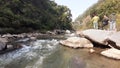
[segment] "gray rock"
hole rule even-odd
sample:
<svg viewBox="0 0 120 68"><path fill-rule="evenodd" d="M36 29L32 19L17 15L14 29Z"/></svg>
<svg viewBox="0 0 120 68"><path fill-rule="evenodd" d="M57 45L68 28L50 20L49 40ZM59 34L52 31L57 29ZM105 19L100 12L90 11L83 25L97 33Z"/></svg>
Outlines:
<svg viewBox="0 0 120 68"><path fill-rule="evenodd" d="M3 38L8 37L13 37L13 35L9 34L5 34L2 36Z"/></svg>
<svg viewBox="0 0 120 68"><path fill-rule="evenodd" d="M30 40L36 40L38 38L34 37L30 37Z"/></svg>
<svg viewBox="0 0 120 68"><path fill-rule="evenodd" d="M0 42L7 43L8 42L8 38L0 38Z"/></svg>
<svg viewBox="0 0 120 68"><path fill-rule="evenodd" d="M110 40L115 42L117 46L119 46L120 48L120 31L118 32L117 32L108 37L109 40L110 38Z"/></svg>
<svg viewBox="0 0 120 68"><path fill-rule="evenodd" d="M120 50L120 31L118 32L116 32L108 37L105 41L109 43L107 44L111 44L109 45Z"/></svg>
<svg viewBox="0 0 120 68"><path fill-rule="evenodd" d="M55 35L56 35L55 32L49 31L47 31L46 34Z"/></svg>
<svg viewBox="0 0 120 68"><path fill-rule="evenodd" d="M120 50L113 48L106 50L101 52L102 55L107 57L115 59L119 59L120 61Z"/></svg>
<svg viewBox="0 0 120 68"><path fill-rule="evenodd" d="M2 50L6 48L6 44L8 41L8 39L6 38L0 38L0 50Z"/></svg>
<svg viewBox="0 0 120 68"><path fill-rule="evenodd" d="M90 41L85 38L75 37L69 37L69 38L65 40L61 40L60 43L60 44L70 47L75 48L84 47L89 48L93 47L93 45Z"/></svg>
<svg viewBox="0 0 120 68"><path fill-rule="evenodd" d="M72 32L70 30L66 30L65 32L66 34L70 34Z"/></svg>
<svg viewBox="0 0 120 68"><path fill-rule="evenodd" d="M4 49L5 49L6 45L6 43L0 41L0 51Z"/></svg>
<svg viewBox="0 0 120 68"><path fill-rule="evenodd" d="M104 30L92 29L87 29L89 30L85 30L80 32L79 33L80 36L85 38L91 41L94 45L94 46L101 47L109 47L108 44L108 42L106 40L108 37L115 33L115 31L108 31Z"/></svg>
<svg viewBox="0 0 120 68"><path fill-rule="evenodd" d="M7 45L7 49L12 49L13 47L13 45Z"/></svg>

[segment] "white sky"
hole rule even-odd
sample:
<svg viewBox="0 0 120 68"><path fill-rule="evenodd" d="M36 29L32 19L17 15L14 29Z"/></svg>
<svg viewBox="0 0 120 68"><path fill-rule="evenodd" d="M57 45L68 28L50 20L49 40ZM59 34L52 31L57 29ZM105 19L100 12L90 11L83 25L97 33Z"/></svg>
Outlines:
<svg viewBox="0 0 120 68"><path fill-rule="evenodd" d="M77 17L81 14L86 10L88 9L86 8L88 8L98 1L99 0L55 0L56 3L60 5L64 5L68 7L69 8L70 8L72 15L73 22L75 20L76 18Z"/></svg>

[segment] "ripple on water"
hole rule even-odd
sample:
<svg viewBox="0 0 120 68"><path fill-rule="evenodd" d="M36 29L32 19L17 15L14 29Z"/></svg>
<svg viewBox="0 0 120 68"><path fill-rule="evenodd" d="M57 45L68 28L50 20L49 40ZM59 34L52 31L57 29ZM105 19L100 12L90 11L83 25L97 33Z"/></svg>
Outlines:
<svg viewBox="0 0 120 68"><path fill-rule="evenodd" d="M31 46L27 46L23 45L25 47L18 50L15 50L15 51L4 54L0 56L0 67L9 68L16 68L17 65L17 68L38 68L36 67L41 65L39 64L42 64L44 58L52 53L52 50L53 52L56 47L57 47L56 44L57 46L59 42L57 40L53 39L54 40L38 40L34 42L31 42L33 43L29 45Z"/></svg>

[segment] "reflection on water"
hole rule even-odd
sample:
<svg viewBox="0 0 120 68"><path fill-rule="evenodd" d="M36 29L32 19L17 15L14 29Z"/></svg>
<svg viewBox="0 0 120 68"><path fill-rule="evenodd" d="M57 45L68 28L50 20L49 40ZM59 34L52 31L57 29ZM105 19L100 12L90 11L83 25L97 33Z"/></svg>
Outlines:
<svg viewBox="0 0 120 68"><path fill-rule="evenodd" d="M107 58L99 54L100 51L105 49L95 48L96 52L94 53L90 53L89 51L90 49L83 48L81 49L74 49L62 46L60 46L59 41L58 41L54 39L52 40L38 40L34 42L32 42L31 41L30 46L25 46L24 44L24 48L11 52L6 54L0 55L0 68L119 68L120 62L119 60L115 60Z"/></svg>
<svg viewBox="0 0 120 68"><path fill-rule="evenodd" d="M65 59L67 59L67 61L73 61L68 64L72 64L70 63L74 64L75 61L78 62L78 63L82 61L84 61L82 62L86 65L82 68L86 67L84 68L119 68L120 64L120 61L119 60L115 60L113 59L107 58L99 54L100 51L105 49L95 48L93 48L97 51L95 53L91 53L90 54L89 49L84 49L86 48L82 49L73 49L66 47L62 47L62 51L64 51L63 54L64 60L66 63ZM72 60L72 58L74 58L76 57L79 59L76 61L77 60ZM67 67L62 67L65 68L69 68ZM75 67L74 65L73 67ZM79 68L81 68L80 66ZM81 63L80 64L81 66Z"/></svg>
<svg viewBox="0 0 120 68"><path fill-rule="evenodd" d="M95 48L93 48L97 51L94 53L90 53L89 50L91 49L84 49L86 48L80 49L72 49L67 47L61 46L60 50L52 55L51 55L47 58L44 60L43 68L119 68L120 64L120 61L119 60L115 60L113 59L107 58L99 54L100 50L101 51L105 49ZM77 61L76 59L77 56Z"/></svg>

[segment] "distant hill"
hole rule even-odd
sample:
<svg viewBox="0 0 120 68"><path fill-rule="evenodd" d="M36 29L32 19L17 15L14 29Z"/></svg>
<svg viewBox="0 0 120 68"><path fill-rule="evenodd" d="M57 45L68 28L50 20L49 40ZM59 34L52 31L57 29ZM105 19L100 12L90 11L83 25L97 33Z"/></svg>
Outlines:
<svg viewBox="0 0 120 68"><path fill-rule="evenodd" d="M110 15L112 13L116 13L117 17L117 27L119 31L120 29L119 25L120 27L120 8L119 10L120 4L120 0L98 0L98 2L92 6L87 9L82 15L79 15L75 21L76 22L77 21L78 23L78 21L83 23L87 25L82 25L78 26L77 30L78 29L85 29L92 28L92 23L90 21L91 17L88 18L90 19L87 19L87 22L86 19L87 18L89 17L87 16L91 16L92 13L96 12L100 18L101 21L102 19L104 14ZM101 22L100 21L99 26L101 26Z"/></svg>

